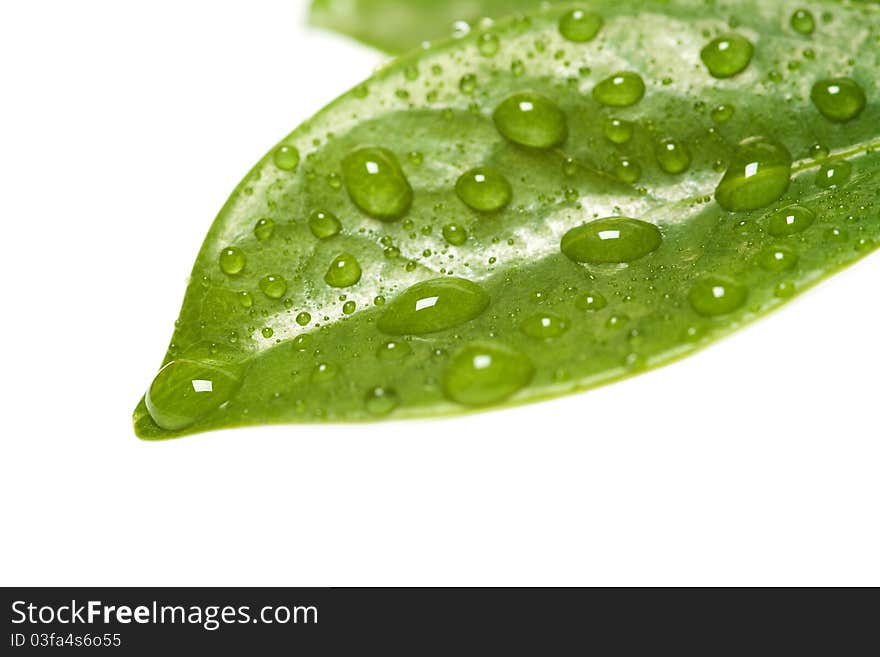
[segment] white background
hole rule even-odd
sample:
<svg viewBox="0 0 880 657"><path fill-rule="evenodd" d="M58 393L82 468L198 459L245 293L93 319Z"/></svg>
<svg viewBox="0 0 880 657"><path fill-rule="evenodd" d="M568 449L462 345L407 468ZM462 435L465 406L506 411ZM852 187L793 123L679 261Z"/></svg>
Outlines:
<svg viewBox="0 0 880 657"><path fill-rule="evenodd" d="M878 374L880 256L874 255L760 323L684 362L601 390L537 405L450 420L351 426L288 426L221 432L161 443L140 442L131 432L130 413L161 362L195 254L217 210L252 163L296 124L372 71L381 56L344 39L304 28L305 3L291 0L207 1L33 0L0 4L0 192L3 357L0 363L0 585L385 585L880 584Z"/></svg>

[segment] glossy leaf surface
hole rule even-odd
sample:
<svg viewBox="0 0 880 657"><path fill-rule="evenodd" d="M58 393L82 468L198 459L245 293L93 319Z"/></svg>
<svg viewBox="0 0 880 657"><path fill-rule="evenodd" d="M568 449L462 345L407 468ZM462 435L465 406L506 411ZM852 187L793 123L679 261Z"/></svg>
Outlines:
<svg viewBox="0 0 880 657"><path fill-rule="evenodd" d="M485 57L479 32L409 55L386 67L291 133L251 170L220 212L199 254L163 369L134 413L137 434L155 439L232 426L288 422L356 421L438 415L535 400L600 385L682 357L772 310L819 280L874 250L880 235L880 23L876 7L811 2L590 2L602 25L590 41L572 41L560 34L560 21L573 7L561 6L494 24L497 52ZM723 80L711 74L700 55L708 43L734 31L755 48L746 69ZM818 82L849 79L864 93L865 105L855 113L850 85L823 84L822 112L811 97ZM815 30L806 36L792 27L791 16L800 9L815 16ZM827 116L838 92L845 107Z"/></svg>

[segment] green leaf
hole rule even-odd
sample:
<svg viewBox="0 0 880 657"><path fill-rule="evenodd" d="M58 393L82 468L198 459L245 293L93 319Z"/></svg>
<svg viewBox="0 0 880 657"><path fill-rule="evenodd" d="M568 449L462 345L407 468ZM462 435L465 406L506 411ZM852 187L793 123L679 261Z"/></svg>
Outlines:
<svg viewBox="0 0 880 657"><path fill-rule="evenodd" d="M535 11L548 4L558 4L561 0L312 0L308 21L316 26L336 31L387 52L397 54L411 50L424 43L470 30L472 26L521 12ZM595 14L587 12L587 18L570 17L563 26L572 38L586 41L593 38L597 22L590 18ZM793 28L803 33L813 33L820 15L793 14L789 21ZM496 48L490 34L481 42L481 51L489 52ZM666 0L645 0L644 4L662 5ZM854 3L877 4L879 0L854 0ZM585 2L585 9L602 3ZM803 11L802 6L793 11Z"/></svg>
<svg viewBox="0 0 880 657"><path fill-rule="evenodd" d="M133 418L139 436L158 439L224 427L283 422L353 421L451 414L502 403L521 403L594 387L680 358L759 317L875 248L880 236L880 15L875 7L809 2L714 2L679 0L647 7L642 1L608 0L589 4L603 20L592 41L571 41L560 35L559 22L572 8L560 7L494 24L498 52L486 58L478 33L397 60L298 128L253 168L221 210L198 256L165 364ZM700 56L706 45L733 32L754 45L746 69L723 79L712 75ZM796 10L809 10L816 20L812 35L795 31L790 20Z"/></svg>

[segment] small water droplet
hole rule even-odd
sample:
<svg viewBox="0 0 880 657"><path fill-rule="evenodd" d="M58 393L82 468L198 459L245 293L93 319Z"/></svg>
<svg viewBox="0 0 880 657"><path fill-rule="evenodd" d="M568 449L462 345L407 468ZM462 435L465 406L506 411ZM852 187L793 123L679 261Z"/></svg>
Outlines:
<svg viewBox="0 0 880 657"><path fill-rule="evenodd" d="M793 269L796 265L798 261L798 256L796 252L786 247L772 247L760 253L758 257L758 262L759 266L767 271L776 272L787 271Z"/></svg>
<svg viewBox="0 0 880 657"><path fill-rule="evenodd" d="M393 389L380 386L370 389L365 396L365 407L368 413L377 417L383 417L389 415L399 404L399 396Z"/></svg>
<svg viewBox="0 0 880 657"><path fill-rule="evenodd" d="M339 219L333 213L322 211L314 211L309 218L309 226L312 233L316 238L323 240L336 236L341 231L342 225Z"/></svg>
<svg viewBox="0 0 880 657"><path fill-rule="evenodd" d="M485 57L492 57L498 52L500 43L498 38L495 34L489 33L483 33L478 38L478 49L481 55Z"/></svg>
<svg viewBox="0 0 880 657"><path fill-rule="evenodd" d="M338 366L336 364L328 362L321 362L316 365L312 371L311 377L311 381L317 383L329 381L335 378L339 370Z"/></svg>
<svg viewBox="0 0 880 657"><path fill-rule="evenodd" d="M616 162L614 173L618 180L627 184L635 184L641 177L642 172L641 167L638 163L628 158L622 158Z"/></svg>
<svg viewBox="0 0 880 657"><path fill-rule="evenodd" d="M626 107L636 104L645 94L645 85L641 76L633 72L619 72L599 82L592 91L593 98L601 104L613 107Z"/></svg>
<svg viewBox="0 0 880 657"><path fill-rule="evenodd" d="M375 147L366 147L350 152L343 160L343 174L347 191L351 199L357 207L367 214L383 221L393 221L402 217L410 209L413 198L413 191L394 154L387 149Z"/></svg>
<svg viewBox="0 0 880 657"><path fill-rule="evenodd" d="M350 315L354 313L356 309L356 302L349 300L343 304L342 311L344 315Z"/></svg>
<svg viewBox="0 0 880 657"><path fill-rule="evenodd" d="M620 145L624 144L630 141L634 132L634 126L632 122L627 121L615 118L611 118L606 121L604 128L604 134L607 139L613 143Z"/></svg>
<svg viewBox="0 0 880 657"><path fill-rule="evenodd" d="M710 42L700 52L701 59L712 76L721 79L729 78L742 72L748 67L754 52L754 48L751 42L744 37L734 34L729 34L715 39Z"/></svg>
<svg viewBox="0 0 880 657"><path fill-rule="evenodd" d="M815 20L813 15L809 10L803 9L798 9L791 15L790 23L793 29L800 34L809 35L813 33L815 29Z"/></svg>
<svg viewBox="0 0 880 657"><path fill-rule="evenodd" d="M462 93L468 95L473 94L476 89L477 83L477 77L473 74L466 74L459 80L459 88Z"/></svg>
<svg viewBox="0 0 880 657"><path fill-rule="evenodd" d="M467 406L483 406L503 401L527 385L534 375L534 368L527 356L503 344L478 342L467 345L454 354L444 370L442 383L444 393L450 400Z"/></svg>
<svg viewBox="0 0 880 657"><path fill-rule="evenodd" d="M607 300L603 295L597 292L589 292L575 297L575 305L578 309L591 312L601 310L607 306Z"/></svg>
<svg viewBox="0 0 880 657"><path fill-rule="evenodd" d="M380 330L391 335L412 334L417 335L441 331L462 324L479 316L489 304L489 297L479 285L461 278L447 277L420 282L412 286L397 296L385 309L377 324Z"/></svg>
<svg viewBox="0 0 880 657"><path fill-rule="evenodd" d="M731 313L741 307L745 302L748 296L748 291L746 287L727 277L717 276L706 276L695 283L691 288L688 295L688 299L693 309L702 316L717 316Z"/></svg>
<svg viewBox="0 0 880 657"><path fill-rule="evenodd" d="M567 136L567 127L565 115L553 101L542 95L531 92L524 92L510 96L499 104L493 114L494 123L499 132L507 139L519 145L536 148L550 148L563 142Z"/></svg>
<svg viewBox="0 0 880 657"><path fill-rule="evenodd" d="M466 230L458 224L454 223L443 225L442 233L445 240L449 245L458 246L463 245L467 240L468 236Z"/></svg>
<svg viewBox="0 0 880 657"><path fill-rule="evenodd" d="M728 122L733 116L735 112L734 106L727 104L721 104L714 108L711 113L711 117L714 122L719 124Z"/></svg>
<svg viewBox="0 0 880 657"><path fill-rule="evenodd" d="M565 255L576 262L597 264L606 263L622 263L634 261L645 256L659 248L662 241L661 233L655 225L636 219L625 217L610 217L593 221L570 230L562 237L561 250Z"/></svg>
<svg viewBox="0 0 880 657"><path fill-rule="evenodd" d="M511 189L510 185L502 173L491 167L480 167L468 171L461 175L455 185L455 190L459 198L472 209L482 212L494 212L500 210L509 203L511 196Z"/></svg>
<svg viewBox="0 0 880 657"><path fill-rule="evenodd" d="M274 334L274 330L270 327L264 327L261 331L262 336L267 339L268 339L272 338Z"/></svg>
<svg viewBox="0 0 880 657"><path fill-rule="evenodd" d="M407 342L395 340L391 340L382 344L377 351L377 355L381 360L390 361L397 361L405 359L412 354L412 348Z"/></svg>
<svg viewBox="0 0 880 657"><path fill-rule="evenodd" d="M528 336L537 339L550 339L558 337L565 333L569 327L569 323L566 318L550 313L540 313L531 315L523 319L519 326L521 331Z"/></svg>
<svg viewBox="0 0 880 657"><path fill-rule="evenodd" d="M311 320L311 316L308 312L302 311L296 315L295 320L297 324L301 326L305 326L309 324Z"/></svg>

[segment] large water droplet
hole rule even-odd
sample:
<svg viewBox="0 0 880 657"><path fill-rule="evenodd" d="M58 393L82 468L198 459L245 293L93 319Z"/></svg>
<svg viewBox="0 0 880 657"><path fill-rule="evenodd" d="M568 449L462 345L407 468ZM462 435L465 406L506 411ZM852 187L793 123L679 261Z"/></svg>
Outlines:
<svg viewBox="0 0 880 657"><path fill-rule="evenodd" d="M661 168L664 172L675 175L682 173L687 170L691 162L691 155L687 147L684 143L674 139L664 139L658 145L656 151L656 157Z"/></svg>
<svg viewBox="0 0 880 657"><path fill-rule="evenodd" d="M603 24L603 18L598 14L591 11L580 9L573 9L562 16L559 22L559 30L562 36L566 39L573 42L580 43L591 41L597 35Z"/></svg>
<svg viewBox="0 0 880 657"><path fill-rule="evenodd" d="M655 225L636 219L624 217L611 217L593 221L570 230L562 237L561 250L565 255L576 262L597 264L630 262L643 257L657 249L662 241L662 235Z"/></svg>
<svg viewBox="0 0 880 657"><path fill-rule="evenodd" d="M472 209L483 212L492 212L500 210L509 203L511 196L511 187L505 177L496 169L488 167L480 167L468 171L460 176L455 186L455 190L460 199Z"/></svg>
<svg viewBox="0 0 880 657"><path fill-rule="evenodd" d="M714 39L702 49L700 55L703 62L712 76L722 79L731 77L745 70L749 64L753 55L754 47L748 39L736 34L731 34Z"/></svg>
<svg viewBox="0 0 880 657"><path fill-rule="evenodd" d="M452 356L443 374L443 391L448 398L458 403L470 406L481 406L500 402L506 399L527 385L533 377L534 368L527 356L504 345L493 343L473 343L466 346Z"/></svg>
<svg viewBox="0 0 880 657"><path fill-rule="evenodd" d="M767 225L767 229L770 235L777 237L782 237L791 235L802 232L811 226L815 220L815 213L811 210L805 207L796 205L792 205L773 213L770 217Z"/></svg>
<svg viewBox="0 0 880 657"><path fill-rule="evenodd" d="M645 90L644 80L635 72L619 72L598 83L592 91L593 98L598 102L604 105L614 107L628 107L638 102L644 96Z"/></svg>
<svg viewBox="0 0 880 657"><path fill-rule="evenodd" d="M337 235L341 231L342 225L339 219L333 213L322 211L314 211L309 218L309 226L311 231L314 236L321 240L328 239Z"/></svg>
<svg viewBox="0 0 880 657"><path fill-rule="evenodd" d="M246 258L244 253L239 249L235 247L227 247L220 252L219 259L219 264L221 271L228 275L233 276L240 274L244 270L246 263Z"/></svg>
<svg viewBox="0 0 880 657"><path fill-rule="evenodd" d="M864 109L867 103L865 92L856 81L849 78L836 78L834 79L820 80L813 85L811 92L811 99L819 111L829 120L833 122L847 122L857 117Z"/></svg>
<svg viewBox="0 0 880 657"><path fill-rule="evenodd" d="M567 127L565 115L553 101L542 95L530 91L512 95L500 103L493 115L495 126L506 139L524 146L536 148L550 148L563 142L567 135Z"/></svg>
<svg viewBox="0 0 880 657"><path fill-rule="evenodd" d="M212 365L190 360L181 359L170 362L162 368L153 381L145 396L145 404L150 415L160 428L171 431L178 431L190 426L228 401L238 386L239 380L235 375L228 371Z"/></svg>
<svg viewBox="0 0 880 657"><path fill-rule="evenodd" d="M385 148L368 147L355 150L344 157L342 164L343 174L346 188L351 199L364 213L383 221L394 221L403 216L410 208L413 200L413 191L394 154Z"/></svg>
<svg viewBox="0 0 880 657"><path fill-rule="evenodd" d="M325 282L332 287L341 288L348 287L356 284L361 279L362 271L361 267L357 259L352 255L348 253L341 253L334 258L329 267L324 277Z"/></svg>
<svg viewBox="0 0 880 657"><path fill-rule="evenodd" d="M706 316L716 316L730 313L739 308L745 303L749 292L746 287L729 278L720 276L707 276L697 281L691 288L688 295L689 303L697 313Z"/></svg>
<svg viewBox="0 0 880 657"><path fill-rule="evenodd" d="M763 137L754 137L741 142L733 159L715 192L715 199L724 209L734 212L758 209L768 206L780 198L788 188L790 179L792 160L790 153L783 145Z"/></svg>
<svg viewBox="0 0 880 657"><path fill-rule="evenodd" d="M474 319L484 311L489 304L489 297L479 285L461 278L447 277L417 283L398 295L385 309L377 324L381 331L393 335L408 334L418 335L444 330Z"/></svg>
<svg viewBox="0 0 880 657"><path fill-rule="evenodd" d="M520 330L525 334L530 337L538 339L550 339L558 337L565 333L569 327L569 323L567 319L551 313L539 313L528 316L520 322Z"/></svg>

